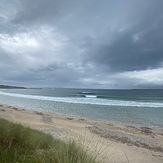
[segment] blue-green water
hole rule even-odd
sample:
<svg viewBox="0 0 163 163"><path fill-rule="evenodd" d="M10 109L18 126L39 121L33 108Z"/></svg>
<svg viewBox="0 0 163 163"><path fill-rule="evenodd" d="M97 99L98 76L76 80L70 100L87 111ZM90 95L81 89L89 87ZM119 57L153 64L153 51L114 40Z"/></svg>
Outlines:
<svg viewBox="0 0 163 163"><path fill-rule="evenodd" d="M143 126L155 128L163 128L163 90L107 90L85 89L9 89L7 90L0 90L0 103L22 107L29 109L48 112L53 113L76 117L85 118L103 121L110 123L121 123L129 125Z"/></svg>

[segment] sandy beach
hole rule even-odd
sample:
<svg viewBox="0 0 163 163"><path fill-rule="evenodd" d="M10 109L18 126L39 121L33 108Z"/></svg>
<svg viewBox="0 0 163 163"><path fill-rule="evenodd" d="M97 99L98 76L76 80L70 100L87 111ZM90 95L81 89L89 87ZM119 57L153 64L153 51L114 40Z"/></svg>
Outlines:
<svg viewBox="0 0 163 163"><path fill-rule="evenodd" d="M11 106L4 105L0 105L0 118L3 118L13 122L20 123L26 126L30 126L32 128L40 130L44 132L49 133L56 137L66 141L67 140L72 139L79 143L83 145L88 152L98 155L98 159L106 163L123 163L127 162L134 163L163 163L163 129L153 129L145 127L125 126L123 125L109 124L96 121L83 119L78 119L70 117L65 117L53 114L46 113L28 110Z"/></svg>

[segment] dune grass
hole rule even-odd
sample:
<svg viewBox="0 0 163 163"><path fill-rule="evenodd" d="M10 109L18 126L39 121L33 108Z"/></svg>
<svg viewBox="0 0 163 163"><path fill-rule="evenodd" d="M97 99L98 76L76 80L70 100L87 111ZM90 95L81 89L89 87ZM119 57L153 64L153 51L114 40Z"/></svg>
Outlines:
<svg viewBox="0 0 163 163"><path fill-rule="evenodd" d="M19 124L15 124L6 120L2 119L0 119L0 162L3 163L94 163L96 162L96 158L92 156L85 151L83 149L80 145L78 145L72 141L66 142L64 142L58 139L53 138L52 136L30 128L29 127L25 127Z"/></svg>

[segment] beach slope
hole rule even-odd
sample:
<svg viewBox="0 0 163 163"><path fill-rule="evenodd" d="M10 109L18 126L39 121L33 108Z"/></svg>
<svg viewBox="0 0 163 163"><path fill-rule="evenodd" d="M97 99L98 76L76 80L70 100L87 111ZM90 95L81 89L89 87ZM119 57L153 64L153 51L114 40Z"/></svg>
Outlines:
<svg viewBox="0 0 163 163"><path fill-rule="evenodd" d="M3 118L13 122L20 123L24 125L50 134L65 141L71 139L75 140L78 143L82 144L88 152L93 153L98 155L98 159L106 163L120 163L124 162L137 163L163 163L163 129L153 129L145 127L126 126L122 125L110 124L90 120L82 119L78 119L70 117L65 117L58 115L29 110L24 109L11 106L4 105L0 105L0 118Z"/></svg>

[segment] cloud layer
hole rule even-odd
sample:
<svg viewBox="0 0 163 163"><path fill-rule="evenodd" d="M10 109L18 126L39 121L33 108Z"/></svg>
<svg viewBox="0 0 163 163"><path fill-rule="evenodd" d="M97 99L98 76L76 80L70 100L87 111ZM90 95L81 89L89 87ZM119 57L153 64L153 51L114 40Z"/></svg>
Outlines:
<svg viewBox="0 0 163 163"><path fill-rule="evenodd" d="M100 88L163 88L163 12L162 8L163 4L162 0L106 0L99 1L97 0L84 0L80 1L72 0L45 0L8 0L4 1L0 0L0 78L1 84L22 85L22 86L65 87Z"/></svg>

